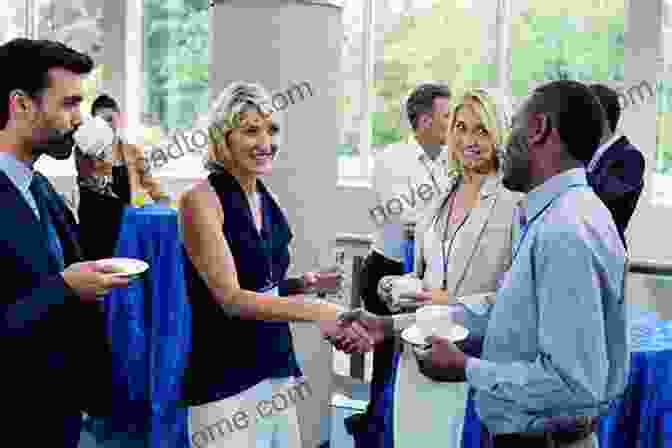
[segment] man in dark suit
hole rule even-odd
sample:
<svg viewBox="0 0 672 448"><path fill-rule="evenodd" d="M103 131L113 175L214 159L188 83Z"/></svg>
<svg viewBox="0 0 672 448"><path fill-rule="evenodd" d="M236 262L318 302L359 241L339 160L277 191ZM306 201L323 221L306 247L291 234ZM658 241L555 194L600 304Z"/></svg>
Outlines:
<svg viewBox="0 0 672 448"><path fill-rule="evenodd" d="M621 112L618 93L608 87L598 84L590 85L591 91L597 96L606 112L608 122L603 133L601 144L587 165L588 181L594 190L610 211L616 224L623 243L626 247L625 231L633 214L644 185L643 179L645 164L643 155L635 146L631 144L626 136L616 130Z"/></svg>
<svg viewBox="0 0 672 448"><path fill-rule="evenodd" d="M81 122L80 105L82 98L81 77L92 70L93 62L89 57L55 42L17 39L0 46L0 65L3 69L0 85L0 209L3 213L0 234L0 259L2 263L2 293L0 297L0 338L3 358L1 382L3 405L6 411L2 423L9 433L24 441L19 445L77 448L83 411L103 413L110 400L104 392L110 384L109 354L98 297L110 289L127 285L129 281L100 271L93 262L82 263L81 250L77 241L77 229L72 214L46 178L33 170L33 164L42 153L61 159L69 157L73 146L72 133Z"/></svg>

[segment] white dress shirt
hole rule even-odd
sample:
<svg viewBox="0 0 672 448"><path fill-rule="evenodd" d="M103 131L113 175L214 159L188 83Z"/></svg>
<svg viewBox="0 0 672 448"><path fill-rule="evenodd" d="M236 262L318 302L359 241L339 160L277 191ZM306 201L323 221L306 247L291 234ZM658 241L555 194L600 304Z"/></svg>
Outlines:
<svg viewBox="0 0 672 448"><path fill-rule="evenodd" d="M451 173L447 147L434 160L430 159L415 138L411 137L408 142L402 142L390 145L377 154L374 162L373 187L376 194L377 205L369 210L369 215L377 227L373 249L388 258L398 261L403 261L402 243L404 239L404 228L406 224L416 223L432 200L449 188Z"/></svg>
<svg viewBox="0 0 672 448"><path fill-rule="evenodd" d="M13 154L3 151L0 155L0 171L4 172L17 189L19 190L23 198L33 211L39 222L40 216L37 205L30 189L33 177L32 167L26 163L19 160Z"/></svg>

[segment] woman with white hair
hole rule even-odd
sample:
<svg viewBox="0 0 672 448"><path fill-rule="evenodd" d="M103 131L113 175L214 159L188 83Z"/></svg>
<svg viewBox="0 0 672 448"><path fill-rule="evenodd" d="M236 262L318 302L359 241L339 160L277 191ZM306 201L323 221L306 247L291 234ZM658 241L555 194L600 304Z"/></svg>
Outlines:
<svg viewBox="0 0 672 448"><path fill-rule="evenodd" d="M479 301L492 301L502 275L510 268L512 242L517 205L523 196L503 188L499 157L509 126L509 115L505 101L482 89L471 89L458 98L451 113L450 134L450 155L456 166L456 175L451 187L430 207L415 229L416 248L414 276L422 279L424 290L414 296L423 303L451 305L454 319L470 327L470 319L479 319ZM418 348L405 341L400 357L394 392L394 444L396 448L405 448L421 446L460 448L467 400L468 386L464 378L443 378L427 369L415 352ZM380 281L379 292L393 310L400 306L391 295L389 286L400 277L386 277ZM472 334L476 353L464 347L473 356L477 355L480 335ZM459 298L467 296L479 298L460 305Z"/></svg>
<svg viewBox="0 0 672 448"><path fill-rule="evenodd" d="M335 338L337 346L347 351L370 349L373 341L358 324L341 325L344 308L304 294L310 289L338 288L338 278L333 275L307 274L301 279L286 279L290 259L289 246L292 236L285 214L260 178L269 173L278 150L272 139L279 130L268 107L271 103L269 94L260 85L238 82L230 85L217 99L209 118L210 143L206 164L210 176L183 195L181 200L180 225L187 259L186 273L188 294L192 307L192 350L185 378L185 396L189 411L189 431L192 444L198 447L300 447L300 441L295 401L309 386L295 383L302 376L294 352L288 321L318 321L327 337ZM291 298L279 296L294 294Z"/></svg>

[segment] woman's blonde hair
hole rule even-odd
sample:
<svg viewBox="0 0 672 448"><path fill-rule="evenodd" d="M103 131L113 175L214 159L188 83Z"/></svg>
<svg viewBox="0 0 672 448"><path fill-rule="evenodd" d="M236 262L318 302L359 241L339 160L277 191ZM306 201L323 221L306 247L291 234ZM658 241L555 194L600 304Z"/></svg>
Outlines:
<svg viewBox="0 0 672 448"><path fill-rule="evenodd" d="M231 131L240 127L241 113L251 110L255 110L261 113L268 114L272 113L271 104L271 98L267 90L261 84L238 81L230 84L220 93L214 102L207 116L207 126L210 139L208 149L205 155L204 162L206 169L212 170L222 166L222 162L219 158L217 152L218 146L228 148L228 136Z"/></svg>
<svg viewBox="0 0 672 448"><path fill-rule="evenodd" d="M451 116L450 129L451 134L453 133L457 118L458 111L466 105L468 101L476 103L477 107L474 111L482 122L490 135L494 136L495 152L498 158L496 166L500 167L500 157L507 139L510 132L513 109L507 96L500 92L495 91L491 89L472 88L459 95L452 108ZM450 155L453 162L457 161L453 154L451 149Z"/></svg>

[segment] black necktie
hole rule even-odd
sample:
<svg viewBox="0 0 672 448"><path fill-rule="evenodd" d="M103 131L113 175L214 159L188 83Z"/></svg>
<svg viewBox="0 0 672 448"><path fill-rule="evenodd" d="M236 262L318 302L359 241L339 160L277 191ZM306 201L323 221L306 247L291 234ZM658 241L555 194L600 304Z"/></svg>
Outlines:
<svg viewBox="0 0 672 448"><path fill-rule="evenodd" d="M54 226L47 206L48 196L46 188L44 184L45 180L42 176L36 173L33 177L30 187L30 190L37 205L40 216L40 221L43 229L47 236L47 241L49 250L56 260L60 271L64 270L64 258L62 246L58 235Z"/></svg>

